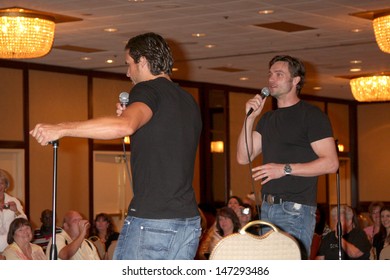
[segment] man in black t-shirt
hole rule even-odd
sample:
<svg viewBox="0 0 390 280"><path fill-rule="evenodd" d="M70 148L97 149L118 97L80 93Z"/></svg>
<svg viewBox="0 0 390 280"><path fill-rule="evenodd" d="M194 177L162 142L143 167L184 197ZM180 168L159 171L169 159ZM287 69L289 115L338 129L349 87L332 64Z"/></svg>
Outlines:
<svg viewBox="0 0 390 280"><path fill-rule="evenodd" d="M371 245L365 233L358 225L354 223L354 215L353 211L350 207L342 205L340 208L340 220L342 231L342 235L341 246L342 244L341 257L342 260L369 260ZM323 237L317 255L316 259L321 260L336 260L340 259L339 252L339 242L337 232L337 206L331 209L331 215L335 228L334 230Z"/></svg>
<svg viewBox="0 0 390 280"><path fill-rule="evenodd" d="M114 259L194 259L202 230L200 224L200 218L192 185L195 157L202 126L200 110L193 96L182 89L170 79L173 63L173 59L169 46L162 37L154 33L145 33L130 39L125 48L125 59L128 66L126 75L132 80L134 86L130 93L127 107L117 103L117 116L100 118L79 122L63 123L55 125L39 124L29 133L42 145L66 136L99 139L113 139L131 135L131 162L134 197L129 206L128 213L123 225L114 254Z"/></svg>
<svg viewBox="0 0 390 280"><path fill-rule="evenodd" d="M339 167L337 152L329 119L320 109L300 99L299 94L303 86L305 77L305 69L302 61L287 55L277 55L269 62L269 76L268 80L270 95L277 100L277 109L264 114L253 131L255 118L260 115L267 98L263 98L258 94L246 103L246 118L238 139L237 150L237 159L240 164L247 164L261 153L263 157L263 164L252 169L254 180L261 180L262 186L262 198L261 219L271 223L295 237L301 245L302 258L308 258L315 226L316 197L317 193L317 179L319 175L335 173Z"/></svg>

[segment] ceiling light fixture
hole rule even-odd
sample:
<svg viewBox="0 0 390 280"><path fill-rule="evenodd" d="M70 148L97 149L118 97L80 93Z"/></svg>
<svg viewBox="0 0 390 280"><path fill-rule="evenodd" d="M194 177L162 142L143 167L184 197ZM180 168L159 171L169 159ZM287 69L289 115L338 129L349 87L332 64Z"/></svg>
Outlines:
<svg viewBox="0 0 390 280"><path fill-rule="evenodd" d="M354 78L350 80L350 85L352 93L355 99L362 102L383 101L390 101L390 76L386 75L379 75L377 76L371 76Z"/></svg>
<svg viewBox="0 0 390 280"><path fill-rule="evenodd" d="M376 40L379 47L383 52L390 53L390 14L382 14L377 16L376 16L373 21L373 26Z"/></svg>
<svg viewBox="0 0 390 280"><path fill-rule="evenodd" d="M4 11L0 12L0 58L18 59L42 57L49 53L53 44L54 39L55 23L54 18L44 14L29 12L19 8L11 8Z"/></svg>

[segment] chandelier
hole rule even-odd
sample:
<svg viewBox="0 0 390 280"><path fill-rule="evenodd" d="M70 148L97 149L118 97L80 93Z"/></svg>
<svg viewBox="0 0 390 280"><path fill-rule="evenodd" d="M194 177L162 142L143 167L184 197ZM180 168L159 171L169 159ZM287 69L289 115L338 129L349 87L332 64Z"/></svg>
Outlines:
<svg viewBox="0 0 390 280"><path fill-rule="evenodd" d="M374 76L362 77L354 78L350 80L350 85L353 95L355 99L362 102L383 101L390 101L390 76L384 75Z"/></svg>
<svg viewBox="0 0 390 280"><path fill-rule="evenodd" d="M0 58L16 59L41 57L49 53L53 44L55 27L54 18L47 15L25 11L24 9L16 8L11 8L4 11L0 12Z"/></svg>
<svg viewBox="0 0 390 280"><path fill-rule="evenodd" d="M373 26L376 40L379 47L383 52L390 53L390 14L385 15L377 16L373 21Z"/></svg>

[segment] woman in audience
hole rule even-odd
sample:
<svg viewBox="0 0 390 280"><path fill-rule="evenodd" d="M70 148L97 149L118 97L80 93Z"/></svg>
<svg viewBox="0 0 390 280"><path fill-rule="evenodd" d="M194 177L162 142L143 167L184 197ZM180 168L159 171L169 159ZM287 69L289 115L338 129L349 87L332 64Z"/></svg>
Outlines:
<svg viewBox="0 0 390 280"><path fill-rule="evenodd" d="M7 247L7 236L9 228L11 223L16 217L20 217L27 218L23 211L23 207L18 199L6 193L9 188L11 183L10 178L8 174L4 169L0 169L0 255L3 250Z"/></svg>
<svg viewBox="0 0 390 280"><path fill-rule="evenodd" d="M378 233L374 235L373 242L374 255L371 259L379 259L380 257L381 251L388 246L390 246L390 206L386 204L380 211L380 221L381 223L380 228Z"/></svg>
<svg viewBox="0 0 390 280"><path fill-rule="evenodd" d="M228 207L234 209L232 210L237 210L239 207L243 205L242 199L240 197L236 196L233 196L229 197L227 205Z"/></svg>
<svg viewBox="0 0 390 280"><path fill-rule="evenodd" d="M114 230L114 225L112 220L110 216L104 213L99 213L95 218L93 226L91 232L91 236L89 239L94 242L95 246L97 247L100 258L104 260L112 259L112 254L115 248L119 235L119 233Z"/></svg>
<svg viewBox="0 0 390 280"><path fill-rule="evenodd" d="M9 230L7 238L8 245L4 251L3 254L6 260L45 260L46 258L42 248L38 245L31 243L33 237L31 225L27 219L23 218L16 218L11 224Z"/></svg>
<svg viewBox="0 0 390 280"><path fill-rule="evenodd" d="M364 228L364 229L371 244L373 243L373 239L374 235L378 233L381 225L380 210L385 205L381 202L375 201L376 202L372 202L369 206L369 214L373 224L369 226Z"/></svg>
<svg viewBox="0 0 390 280"><path fill-rule="evenodd" d="M222 238L227 236L233 233L237 233L240 228L240 222L235 212L232 208L226 207L222 207L224 208L219 209L217 213L216 220L216 226L214 231L212 228L207 232L207 235L203 241L202 239L198 253L198 259L208 259L210 254L216 245Z"/></svg>

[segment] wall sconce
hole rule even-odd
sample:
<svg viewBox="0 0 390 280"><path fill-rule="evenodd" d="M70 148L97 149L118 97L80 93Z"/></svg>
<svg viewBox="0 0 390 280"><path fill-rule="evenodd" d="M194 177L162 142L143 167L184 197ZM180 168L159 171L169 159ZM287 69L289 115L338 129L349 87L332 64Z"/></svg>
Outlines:
<svg viewBox="0 0 390 280"><path fill-rule="evenodd" d="M210 146L211 152L214 153L223 153L224 151L224 142L222 141L211 141Z"/></svg>
<svg viewBox="0 0 390 280"><path fill-rule="evenodd" d="M344 145L342 144L338 144L337 147L339 152L344 152Z"/></svg>
<svg viewBox="0 0 390 280"><path fill-rule="evenodd" d="M124 143L126 144L130 144L130 137L129 136L125 136L124 139Z"/></svg>

